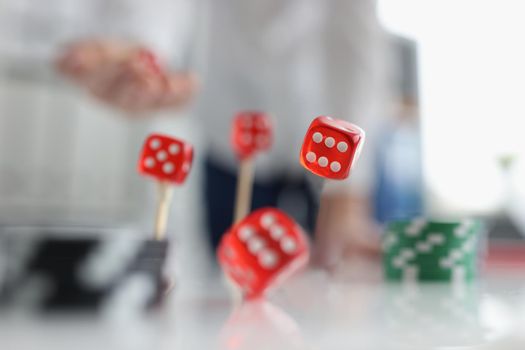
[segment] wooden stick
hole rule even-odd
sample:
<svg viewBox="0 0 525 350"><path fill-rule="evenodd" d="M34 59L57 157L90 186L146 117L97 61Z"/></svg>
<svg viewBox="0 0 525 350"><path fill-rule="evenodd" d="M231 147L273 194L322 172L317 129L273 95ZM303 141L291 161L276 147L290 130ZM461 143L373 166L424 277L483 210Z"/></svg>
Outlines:
<svg viewBox="0 0 525 350"><path fill-rule="evenodd" d="M166 232L167 223L169 215L169 211L171 203L173 191L173 187L169 183L165 182L157 182L158 190L158 196L157 209L155 223L155 232L154 238L157 240L162 240L165 238Z"/></svg>
<svg viewBox="0 0 525 350"><path fill-rule="evenodd" d="M234 219L233 224L237 223L243 219L249 212L251 207L254 170L253 162L251 158L249 158L241 161L237 183L235 206L234 215Z"/></svg>

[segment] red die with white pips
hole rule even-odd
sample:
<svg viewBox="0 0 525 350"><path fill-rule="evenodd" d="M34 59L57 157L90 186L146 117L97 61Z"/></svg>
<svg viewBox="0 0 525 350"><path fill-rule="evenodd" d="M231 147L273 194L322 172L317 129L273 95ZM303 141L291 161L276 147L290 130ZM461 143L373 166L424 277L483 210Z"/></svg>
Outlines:
<svg viewBox="0 0 525 350"><path fill-rule="evenodd" d="M273 141L272 128L272 124L269 116L265 113L254 111L244 111L239 113L235 116L231 138L232 144L235 151L241 160L249 158L259 152L267 150L271 147Z"/></svg>
<svg viewBox="0 0 525 350"><path fill-rule="evenodd" d="M140 48L136 53L137 57L145 66L145 68L149 69L157 74L162 75L166 74L165 73L159 62L158 58L157 57L151 50L144 48Z"/></svg>
<svg viewBox="0 0 525 350"><path fill-rule="evenodd" d="M346 121L323 116L321 116L313 120L306 134L302 147L300 157L300 161L303 166L315 174L326 178L340 180L347 178L353 165L358 158L361 149L365 139L365 133L362 129L355 125Z"/></svg>
<svg viewBox="0 0 525 350"><path fill-rule="evenodd" d="M192 166L193 154L193 147L188 143L172 137L160 134L151 134L145 141L139 160L138 166L138 170L141 174L152 177L162 182L180 184L184 182Z"/></svg>
<svg viewBox="0 0 525 350"><path fill-rule="evenodd" d="M254 212L232 227L223 238L218 249L218 258L225 274L242 290L245 297L254 298L263 295L268 288L274 287L306 264L309 257L309 248L306 237L302 229L294 220L278 209L272 208L263 208Z"/></svg>

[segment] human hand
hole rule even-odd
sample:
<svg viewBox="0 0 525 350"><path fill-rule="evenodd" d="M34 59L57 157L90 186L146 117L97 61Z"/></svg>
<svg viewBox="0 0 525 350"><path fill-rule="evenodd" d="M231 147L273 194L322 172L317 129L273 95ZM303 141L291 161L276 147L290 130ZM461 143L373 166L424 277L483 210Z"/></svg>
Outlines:
<svg viewBox="0 0 525 350"><path fill-rule="evenodd" d="M381 251L378 226L373 221L367 201L361 198L346 194L324 194L321 199L321 203L316 227L315 238L314 262L323 267L327 268L331 268L337 265L343 260L353 257L363 257L367 258L378 259Z"/></svg>
<svg viewBox="0 0 525 350"><path fill-rule="evenodd" d="M58 71L67 76L101 100L113 106L132 114L151 111L166 108L182 107L188 104L196 91L197 84L194 75L185 72L167 73L157 61L155 56L148 50L142 47L117 41L101 40L85 40L76 42L68 46L57 58L56 65Z"/></svg>

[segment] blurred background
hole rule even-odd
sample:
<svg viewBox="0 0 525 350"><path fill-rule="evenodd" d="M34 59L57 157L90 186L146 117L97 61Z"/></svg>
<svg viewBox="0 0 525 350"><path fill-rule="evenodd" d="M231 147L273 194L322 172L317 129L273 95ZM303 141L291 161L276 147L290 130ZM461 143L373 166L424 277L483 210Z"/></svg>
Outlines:
<svg viewBox="0 0 525 350"><path fill-rule="evenodd" d="M194 143L197 153L195 168L187 184L175 191L169 234L177 241L179 258L209 262L203 210L202 178L204 150L202 130L207 127L205 118L199 117L199 98L190 108L151 112L148 117L127 118L126 113L101 102L56 72L55 61L66 44L87 38L107 37L138 42L152 50L169 69L206 72L206 57L212 56L207 27L217 7L207 7L203 1L159 0L146 6L137 0L87 1L52 0L42 4L27 0L3 0L0 4L0 224L117 226L144 232L151 230L155 197L154 184L136 175L135 166L142 140L151 130L171 133ZM489 218L493 225L499 225L498 235L518 239L525 230L525 187L524 142L521 126L525 109L521 96L525 79L525 50L521 36L525 28L519 1L451 1L384 0L377 3L377 17L381 27L383 51L378 59L385 68L381 90L386 92L374 101L382 115L377 134L364 157L373 160L373 199L374 215L378 221L421 215L449 218L475 216ZM284 11L263 30L267 41L274 30L284 37L270 43L276 47L298 45L321 14L318 2L308 0L308 7L291 0ZM319 73L311 62L303 62L301 73L314 76ZM306 111L312 120L319 109L313 108ZM308 86L309 78L299 83Z"/></svg>
<svg viewBox="0 0 525 350"><path fill-rule="evenodd" d="M500 235L512 235L524 231L523 220L524 201L523 178L523 155L525 151L524 139L520 137L521 116L523 108L520 96L521 86L525 72L521 63L525 50L520 41L522 5L515 1L455 1L426 2L422 4L415 1L381 1L379 9L380 17L385 27L392 31L411 38L417 44L419 61L418 65L421 108L421 130L425 207L428 212L438 215L479 215L491 217L503 217L506 222L498 231Z"/></svg>
<svg viewBox="0 0 525 350"><path fill-rule="evenodd" d="M393 323L405 328L384 338L383 316L398 316L390 310L392 294L403 293L381 282L378 232L386 221L421 216L444 219L481 218L487 223L491 244L505 249L488 253L522 272L525 261L525 152L523 92L525 88L524 4L518 0L212 0L0 0L0 287L6 263L2 238L13 227L62 227L60 233L115 231L151 238L157 197L155 182L137 174L137 159L146 135L158 131L186 140L195 146L194 168L184 185L175 187L167 234L174 254L168 261L168 275L177 281L176 300L168 309L174 317L134 324L136 331L115 332L100 322L103 338L85 331L91 328L82 324L70 337L62 335L68 324L59 324L56 335L39 326L0 327L1 339L32 342L41 338L56 343L71 341L92 350L94 341L107 348L107 337L128 343L126 349L158 348L207 349L221 332L230 349L238 349L247 333L246 349L261 341L294 340L302 327L305 340L339 349L341 343L377 343L380 350L392 345L390 336L414 335L414 315ZM303 225L313 238L313 250L336 246L363 247L368 259L362 266L351 259L350 267L363 268L357 276L364 285L338 283L355 271L310 271L288 285L272 301L232 310L230 297L214 282L220 276L213 251L220 235L230 222L238 163L229 144L231 121L236 111L255 108L273 114L277 132L274 150L257 158L255 194L272 195L269 202L254 200L255 206L278 205ZM367 131L367 142L348 183L321 182L300 166L297 155L310 120L324 114L354 122ZM511 318L523 326L523 277L506 280L499 269L490 276L487 289L461 295L456 311L463 310L492 327L476 329L475 339L479 344L509 325ZM467 323L448 323L449 309L437 316L438 298L429 290L417 296L427 308L426 320L444 319L445 336L423 336L428 343L439 343ZM151 77L131 62L137 49L146 51L166 75ZM333 216L324 223L316 222L318 206L329 199ZM132 94L126 85L127 78L145 88ZM523 329L517 329L519 348L523 348ZM260 331L269 325L270 335Z"/></svg>

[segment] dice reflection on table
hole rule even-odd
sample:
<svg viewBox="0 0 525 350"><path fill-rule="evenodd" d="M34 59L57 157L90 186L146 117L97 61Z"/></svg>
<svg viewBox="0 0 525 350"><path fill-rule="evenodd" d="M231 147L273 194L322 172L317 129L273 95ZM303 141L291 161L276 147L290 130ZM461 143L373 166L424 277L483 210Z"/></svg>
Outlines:
<svg viewBox="0 0 525 350"><path fill-rule="evenodd" d="M229 350L240 350L244 349L248 350L263 349L305 349L304 340L296 321L285 312L276 306L264 300L258 300L245 303L234 309L229 318L222 328L219 339L220 349Z"/></svg>

